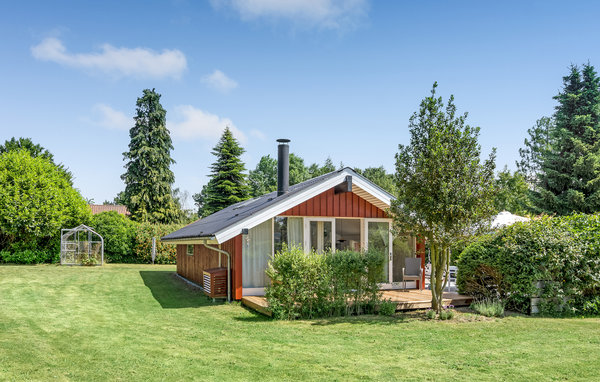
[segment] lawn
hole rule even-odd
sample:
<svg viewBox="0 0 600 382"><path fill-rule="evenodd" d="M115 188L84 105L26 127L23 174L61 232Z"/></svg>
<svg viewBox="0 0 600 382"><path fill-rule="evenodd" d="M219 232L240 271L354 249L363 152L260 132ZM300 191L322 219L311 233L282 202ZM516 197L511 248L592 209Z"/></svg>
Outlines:
<svg viewBox="0 0 600 382"><path fill-rule="evenodd" d="M174 276L174 266L112 265L91 268L44 265L40 266L0 266L0 380L276 380L481 380L593 380L600 375L600 318L551 319L515 316L501 319L478 320L475 316L463 315L455 322L434 322L420 319L418 315L401 315L391 318L369 316L337 319L288 322L273 321L245 309L238 304L213 303Z"/></svg>

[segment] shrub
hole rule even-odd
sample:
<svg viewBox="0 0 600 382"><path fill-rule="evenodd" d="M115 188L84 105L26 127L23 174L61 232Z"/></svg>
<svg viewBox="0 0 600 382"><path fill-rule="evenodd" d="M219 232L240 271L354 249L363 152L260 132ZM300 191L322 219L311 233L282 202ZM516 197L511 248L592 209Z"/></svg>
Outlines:
<svg viewBox="0 0 600 382"><path fill-rule="evenodd" d="M105 261L114 263L133 262L135 259L132 252L136 230L137 223L132 221L125 216L120 214L115 211L108 211L97 214L92 217L91 227L104 238L104 257Z"/></svg>
<svg viewBox="0 0 600 382"><path fill-rule="evenodd" d="M131 262L140 263L150 263L152 254L152 238L156 236L156 256L155 263L160 264L176 264L176 245L163 243L158 239L182 227L182 224L153 224L144 222L135 225L135 234L132 251L133 258Z"/></svg>
<svg viewBox="0 0 600 382"><path fill-rule="evenodd" d="M525 223L517 223L492 234L480 238L465 249L459 257L457 285L461 293L471 294L479 298L504 299L507 308L525 313L529 312L531 297L542 297L549 310L570 310L576 312L581 312L586 301L591 300L600 295L600 215L574 215L566 217L554 218L546 217ZM538 287L542 280L543 288Z"/></svg>
<svg viewBox="0 0 600 382"><path fill-rule="evenodd" d="M60 230L66 227L70 228L83 223L88 223L91 213L87 204L77 190L73 188L64 171L60 169L49 159L40 156L33 158L27 150L13 150L0 154L0 248L8 250L12 253L27 250L57 250L60 237ZM32 254L22 254L23 260Z"/></svg>
<svg viewBox="0 0 600 382"><path fill-rule="evenodd" d="M373 312L379 301L380 296L377 285L377 278L383 270L383 266L386 256L378 251L370 251L363 253L349 251L321 254L313 252L305 254L301 248L294 247L290 248L284 247L282 251L276 253L269 263L267 274L272 281L266 292L267 299L275 317L284 319L305 318L368 313Z"/></svg>
<svg viewBox="0 0 600 382"><path fill-rule="evenodd" d="M487 317L504 317L504 305L501 301L497 300L484 299L479 301L473 302L470 307L472 309L477 312L477 313Z"/></svg>
<svg viewBox="0 0 600 382"><path fill-rule="evenodd" d="M442 320L451 320L454 316L455 313L453 309L449 308L444 308L440 311L439 315L439 319Z"/></svg>
<svg viewBox="0 0 600 382"><path fill-rule="evenodd" d="M390 300L381 300L379 304L379 314L386 316L390 316L394 315L396 311L397 305L396 303Z"/></svg>
<svg viewBox="0 0 600 382"><path fill-rule="evenodd" d="M33 264L49 262L57 262L60 260L59 255L51 251L32 250L24 250L12 251L4 250L0 251L0 262L18 264Z"/></svg>
<svg viewBox="0 0 600 382"><path fill-rule="evenodd" d="M432 309L428 309L426 312L426 317L431 320L435 318L436 316L436 312Z"/></svg>

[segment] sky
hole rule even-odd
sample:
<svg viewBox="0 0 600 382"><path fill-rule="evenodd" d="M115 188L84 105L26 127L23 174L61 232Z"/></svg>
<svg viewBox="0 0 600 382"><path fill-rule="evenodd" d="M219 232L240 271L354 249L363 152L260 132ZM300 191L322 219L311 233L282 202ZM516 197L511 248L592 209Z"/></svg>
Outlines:
<svg viewBox="0 0 600 382"><path fill-rule="evenodd" d="M468 112L467 124L480 127L481 152L486 157L494 146L497 150L497 167L514 169L525 137L538 118L552 115L556 96L571 63L599 65L600 1L500 1L250 0L98 1L22 1L0 1L0 90L0 142L13 137L29 137L52 152L75 176L74 183L84 197L99 203L112 199L125 187L119 176L124 173L123 152L127 151L136 100L147 87L160 93L173 143L175 186L194 195L206 182L214 156L210 153L226 125L230 127L246 151L243 157L247 169L253 169L263 155L277 156L276 138L291 138L290 151L305 159L306 164L324 162L329 156L335 164L363 168L382 165L393 173L398 144L409 144L408 121L436 80L444 101L453 93L459 113Z"/></svg>

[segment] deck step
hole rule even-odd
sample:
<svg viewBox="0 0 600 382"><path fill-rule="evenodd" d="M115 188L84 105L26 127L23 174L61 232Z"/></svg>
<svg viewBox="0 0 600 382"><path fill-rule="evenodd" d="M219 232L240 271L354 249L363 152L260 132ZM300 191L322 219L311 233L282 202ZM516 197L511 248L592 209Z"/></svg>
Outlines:
<svg viewBox="0 0 600 382"><path fill-rule="evenodd" d="M266 298L259 296L246 296L242 297L242 304L264 315L271 317L272 313L268 306Z"/></svg>
<svg viewBox="0 0 600 382"><path fill-rule="evenodd" d="M423 309L431 308L431 292L428 290L385 290L381 292L383 300L390 300L397 304L396 311ZM266 298L261 296L244 296L242 299L242 304L260 313L270 317L272 313L268 305ZM443 301L444 306L452 305L456 307L461 306L469 306L473 301L472 297L458 294L453 292L444 292Z"/></svg>

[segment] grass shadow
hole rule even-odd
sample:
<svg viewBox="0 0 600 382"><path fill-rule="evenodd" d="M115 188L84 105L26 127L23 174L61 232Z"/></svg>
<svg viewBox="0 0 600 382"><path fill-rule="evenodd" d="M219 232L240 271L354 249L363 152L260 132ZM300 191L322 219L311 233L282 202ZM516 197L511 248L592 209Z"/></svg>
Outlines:
<svg viewBox="0 0 600 382"><path fill-rule="evenodd" d="M214 303L203 294L199 289L192 286L179 279L173 271L139 271L141 277L144 283L150 290L155 300L160 304L163 309L195 308L209 306L214 306L223 303L218 301Z"/></svg>
<svg viewBox="0 0 600 382"><path fill-rule="evenodd" d="M317 319L313 320L312 325L317 326L327 326L339 324L350 324L371 325L390 326L388 325L405 324L411 320L403 313L398 313L393 316L387 316L367 314L355 316L348 316L325 318Z"/></svg>

